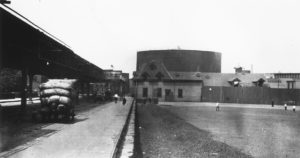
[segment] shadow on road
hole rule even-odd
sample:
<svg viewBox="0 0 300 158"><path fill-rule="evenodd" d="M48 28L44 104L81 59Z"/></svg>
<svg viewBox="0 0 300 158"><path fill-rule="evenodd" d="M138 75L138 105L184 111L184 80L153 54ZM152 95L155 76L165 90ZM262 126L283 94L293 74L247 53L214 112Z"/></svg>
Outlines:
<svg viewBox="0 0 300 158"><path fill-rule="evenodd" d="M56 132L56 130L44 129L40 129L39 127L35 127L35 128L28 130L16 132L10 133L12 132L7 132L10 130L5 131L1 131L0 138L1 136L0 148L0 152L2 152L13 148L17 146L26 144L26 143L31 141L39 137L50 135L55 132Z"/></svg>
<svg viewBox="0 0 300 158"><path fill-rule="evenodd" d="M89 118L81 118L77 116L74 121L70 121L62 120L57 121L53 120L45 122L34 122L31 117L32 112L39 106L32 107L28 106L25 113L21 114L19 107L12 107L2 108L0 112L0 152L6 151L16 147L17 146L25 144L37 138L53 134L58 130L49 129L45 129L45 127L56 124L60 125L64 125L75 124L86 120ZM103 105L105 103L95 103L83 102L75 107L75 111L77 114L80 113L91 110L96 107Z"/></svg>

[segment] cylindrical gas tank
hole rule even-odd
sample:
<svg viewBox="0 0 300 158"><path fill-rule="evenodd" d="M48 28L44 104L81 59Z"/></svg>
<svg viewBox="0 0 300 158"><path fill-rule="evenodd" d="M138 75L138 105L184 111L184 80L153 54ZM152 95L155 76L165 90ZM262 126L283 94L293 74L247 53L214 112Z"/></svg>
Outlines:
<svg viewBox="0 0 300 158"><path fill-rule="evenodd" d="M139 51L137 54L137 70L138 72L143 65L144 64L146 64L152 61L162 62L168 71L189 72L221 72L221 53L208 51L188 50L182 50L178 49L180 50L157 50L143 51Z"/></svg>

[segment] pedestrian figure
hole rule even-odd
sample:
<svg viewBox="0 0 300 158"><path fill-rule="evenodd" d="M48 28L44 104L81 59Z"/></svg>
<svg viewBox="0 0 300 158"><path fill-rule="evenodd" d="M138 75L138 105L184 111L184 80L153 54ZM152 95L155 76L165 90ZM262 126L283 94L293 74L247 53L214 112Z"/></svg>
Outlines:
<svg viewBox="0 0 300 158"><path fill-rule="evenodd" d="M284 107L286 111L287 109L287 104L285 102Z"/></svg>
<svg viewBox="0 0 300 158"><path fill-rule="evenodd" d="M219 103L216 103L216 111L219 111L220 110Z"/></svg>
<svg viewBox="0 0 300 158"><path fill-rule="evenodd" d="M274 101L272 99L272 107L274 107Z"/></svg>
<svg viewBox="0 0 300 158"><path fill-rule="evenodd" d="M117 103L118 99L118 94L116 94L115 93L114 98L115 103Z"/></svg>
<svg viewBox="0 0 300 158"><path fill-rule="evenodd" d="M293 110L295 113L296 109L296 106L294 104L293 106Z"/></svg>
<svg viewBox="0 0 300 158"><path fill-rule="evenodd" d="M126 98L124 96L123 101L123 105L127 104L126 103Z"/></svg>

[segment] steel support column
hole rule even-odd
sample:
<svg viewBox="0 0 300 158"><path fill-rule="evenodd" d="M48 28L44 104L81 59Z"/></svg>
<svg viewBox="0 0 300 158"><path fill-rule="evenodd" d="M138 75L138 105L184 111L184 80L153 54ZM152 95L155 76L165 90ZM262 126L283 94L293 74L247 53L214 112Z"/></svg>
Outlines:
<svg viewBox="0 0 300 158"><path fill-rule="evenodd" d="M87 94L87 98L89 101L90 97L90 83L88 82L86 82L86 86Z"/></svg>
<svg viewBox="0 0 300 158"><path fill-rule="evenodd" d="M0 38L0 71L3 66L3 55L1 54L5 53L3 51L3 44L2 46L3 42L3 38L2 40L3 36L2 38L2 24L3 26L2 20L2 16L0 15L0 35L1 35ZM0 13L1 14L3 13Z"/></svg>
<svg viewBox="0 0 300 158"><path fill-rule="evenodd" d="M81 80L80 85L80 93L82 97L83 99L84 97L84 92L85 94L84 89L84 84Z"/></svg>
<svg viewBox="0 0 300 158"><path fill-rule="evenodd" d="M22 112L25 112L26 105L27 103L26 99L27 91L27 78L28 70L27 68L23 68L22 71L22 83L21 88L22 86L21 95L21 108Z"/></svg>
<svg viewBox="0 0 300 158"><path fill-rule="evenodd" d="M33 76L35 76L31 73L28 74L29 78L28 92L28 94L29 100L32 101L33 91L32 87L33 83Z"/></svg>

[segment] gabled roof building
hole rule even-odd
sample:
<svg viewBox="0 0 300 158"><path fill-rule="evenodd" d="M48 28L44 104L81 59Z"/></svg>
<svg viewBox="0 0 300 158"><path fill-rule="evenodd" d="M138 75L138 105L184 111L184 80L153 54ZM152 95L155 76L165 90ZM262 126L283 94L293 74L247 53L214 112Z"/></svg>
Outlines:
<svg viewBox="0 0 300 158"><path fill-rule="evenodd" d="M201 89L203 84L201 78L196 74L192 72L171 72L167 70L162 62L150 61L149 63L145 63L139 71L135 73L135 78L136 91L138 98L156 98L160 101L201 101Z"/></svg>

